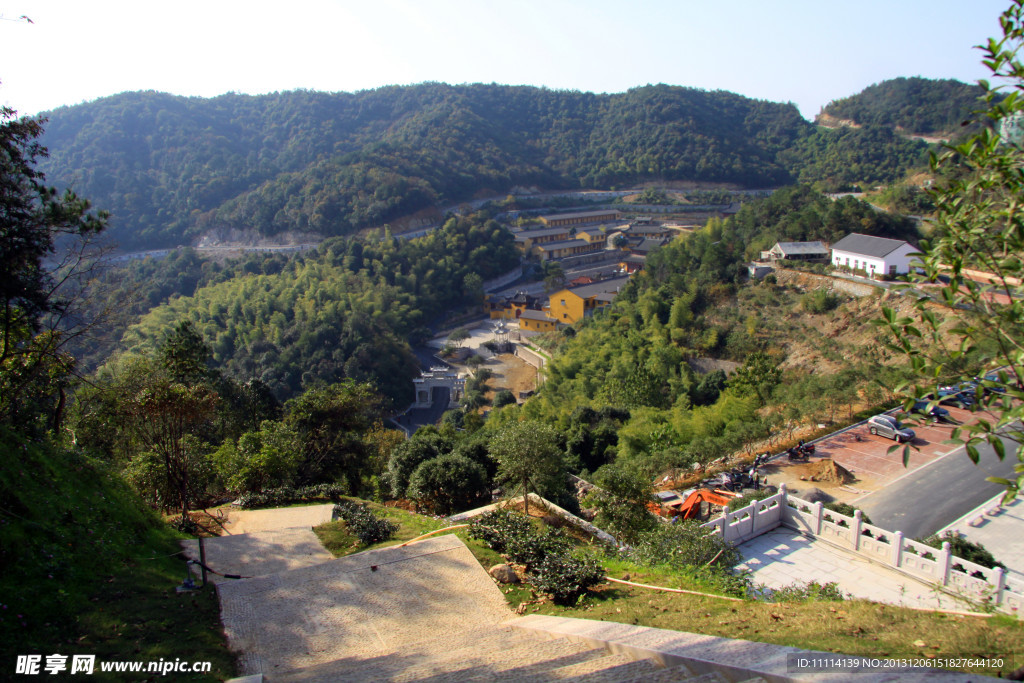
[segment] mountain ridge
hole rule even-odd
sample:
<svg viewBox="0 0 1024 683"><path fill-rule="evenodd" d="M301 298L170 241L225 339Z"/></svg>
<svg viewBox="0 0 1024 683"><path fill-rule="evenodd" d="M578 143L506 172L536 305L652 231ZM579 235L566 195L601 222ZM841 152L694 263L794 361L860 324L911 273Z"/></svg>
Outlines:
<svg viewBox="0 0 1024 683"><path fill-rule="evenodd" d="M655 181L728 182L740 187L774 187L803 179L823 144L806 145L816 130L792 105L755 100L731 93L663 85L646 86L611 95L480 84L454 86L428 83L415 86L391 86L353 94L300 91L258 96L229 94L210 99L179 97L144 90L51 111L43 140L51 155L40 167L54 185L70 186L112 214L110 234L128 248L184 245L211 228L251 229L264 236L289 231L344 235L432 207L466 200L484 193L502 194L518 184L552 189L605 188ZM844 156L883 153L900 169L920 157L924 147L902 140L855 140L836 137ZM894 178L852 178L841 169L858 165L845 158L828 174L813 172L838 184Z"/></svg>

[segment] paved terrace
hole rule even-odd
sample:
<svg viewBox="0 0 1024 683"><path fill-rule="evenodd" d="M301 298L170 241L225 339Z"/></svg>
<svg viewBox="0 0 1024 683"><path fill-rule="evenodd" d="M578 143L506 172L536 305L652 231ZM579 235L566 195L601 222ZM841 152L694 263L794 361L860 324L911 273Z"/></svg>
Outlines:
<svg viewBox="0 0 1024 683"><path fill-rule="evenodd" d="M969 605L937 590L928 584L874 563L820 540L812 539L784 526L737 546L745 560L737 569L750 571L754 582L772 589L778 589L797 583L816 581L821 584L836 582L840 590L855 597L904 607L966 611L971 610Z"/></svg>
<svg viewBox="0 0 1024 683"><path fill-rule="evenodd" d="M995 497L942 529L940 534L950 531L958 533L969 541L981 544L994 555L996 559L1006 565L1009 576L1024 582L1024 494L1020 494L1007 505L1002 505L1002 495Z"/></svg>

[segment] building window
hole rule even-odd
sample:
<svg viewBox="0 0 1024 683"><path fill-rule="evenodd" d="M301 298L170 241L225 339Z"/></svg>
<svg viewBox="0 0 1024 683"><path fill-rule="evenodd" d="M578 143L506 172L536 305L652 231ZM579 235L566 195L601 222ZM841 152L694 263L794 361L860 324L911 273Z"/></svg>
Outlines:
<svg viewBox="0 0 1024 683"><path fill-rule="evenodd" d="M560 302L561 305L564 306L566 305L566 301L565 299L561 299Z"/></svg>

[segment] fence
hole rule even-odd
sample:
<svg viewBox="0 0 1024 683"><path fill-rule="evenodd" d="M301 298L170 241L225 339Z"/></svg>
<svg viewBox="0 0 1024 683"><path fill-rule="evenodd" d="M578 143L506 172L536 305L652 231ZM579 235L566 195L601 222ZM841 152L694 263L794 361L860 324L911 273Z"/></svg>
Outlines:
<svg viewBox="0 0 1024 683"><path fill-rule="evenodd" d="M782 522L786 496L785 490L781 489L779 493L734 511L727 511L721 516L702 525L713 530L714 534L720 535L726 542L734 544L741 543L778 527Z"/></svg>
<svg viewBox="0 0 1024 683"><path fill-rule="evenodd" d="M784 484L777 494L722 516L703 525L730 543L740 543L783 525L794 529L805 535L822 539L864 558L884 565L976 603L991 605L1003 612L1019 615L1024 614L1024 582L1008 577L1002 568L988 568L951 555L950 543L945 542L937 549L903 537L902 531L893 532L865 523L859 510L851 517L825 509L821 502L813 503L788 495Z"/></svg>

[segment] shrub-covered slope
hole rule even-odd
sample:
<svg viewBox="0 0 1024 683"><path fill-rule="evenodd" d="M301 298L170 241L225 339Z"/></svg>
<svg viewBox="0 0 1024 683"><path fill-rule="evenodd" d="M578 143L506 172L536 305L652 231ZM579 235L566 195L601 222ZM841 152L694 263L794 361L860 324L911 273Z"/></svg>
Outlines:
<svg viewBox="0 0 1024 683"><path fill-rule="evenodd" d="M70 655L95 654L98 660L210 659L213 663L212 681L233 674L234 663L223 646L214 591L179 596L173 591L184 575L184 562L171 555L179 551L176 535L148 509L109 466L76 452L0 428L0 555L0 662L9 676L17 654Z"/></svg>

